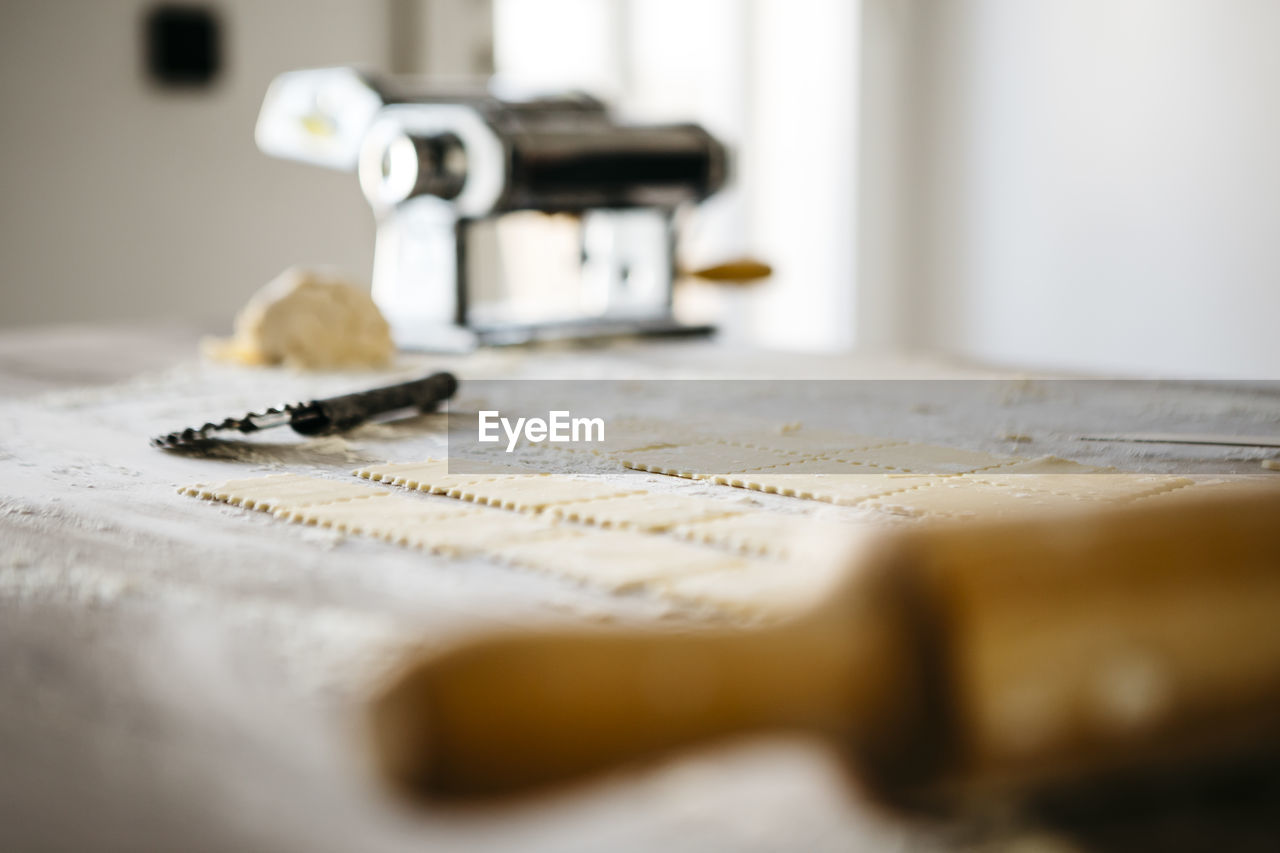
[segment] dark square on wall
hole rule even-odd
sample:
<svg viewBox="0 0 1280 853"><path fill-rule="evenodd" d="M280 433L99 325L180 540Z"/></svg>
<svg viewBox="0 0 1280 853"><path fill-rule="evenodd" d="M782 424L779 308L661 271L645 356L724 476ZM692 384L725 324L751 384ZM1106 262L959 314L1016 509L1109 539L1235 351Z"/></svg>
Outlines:
<svg viewBox="0 0 1280 853"><path fill-rule="evenodd" d="M154 7L147 12L145 19L145 37L146 65L149 77L158 84L170 87L203 87L213 83L221 68L221 28L218 15L212 8L189 5L162 4Z"/></svg>

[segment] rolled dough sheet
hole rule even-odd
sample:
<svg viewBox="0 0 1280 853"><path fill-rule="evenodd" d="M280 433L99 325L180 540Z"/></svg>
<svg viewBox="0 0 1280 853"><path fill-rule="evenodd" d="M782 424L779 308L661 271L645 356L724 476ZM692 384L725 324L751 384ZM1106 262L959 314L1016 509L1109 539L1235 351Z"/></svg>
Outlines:
<svg viewBox="0 0 1280 853"><path fill-rule="evenodd" d="M659 582L706 572L734 569L746 565L744 559L709 548L660 536L624 531L585 530L568 545L554 540L521 543L496 547L492 553L498 558L526 568L571 577L619 592L648 588Z"/></svg>
<svg viewBox="0 0 1280 853"><path fill-rule="evenodd" d="M826 454L857 451L904 444L901 440L835 430L798 428L779 432L775 434L744 434L735 431L721 437L725 442L806 455Z"/></svg>
<svg viewBox="0 0 1280 853"><path fill-rule="evenodd" d="M1032 496L1051 493L1070 496L1078 499L1107 500L1118 501L1143 497L1192 485L1193 481L1187 478L1171 476L1110 473L1078 474L1007 474L1003 468L988 473L980 472L965 478L975 484L1005 487Z"/></svg>
<svg viewBox="0 0 1280 853"><path fill-rule="evenodd" d="M393 495L369 501L338 503L311 507L288 514L290 521L312 524L375 537L400 545L416 547L447 555L487 554L497 547L538 540L554 539L562 543L579 535L575 530L540 519L454 502L445 504L449 511L441 513L439 505L424 505L418 500Z"/></svg>
<svg viewBox="0 0 1280 853"><path fill-rule="evenodd" d="M944 475L964 474L1029 461L1023 458L998 456L977 451L923 444L901 444L875 449L830 455L831 458L901 473Z"/></svg>
<svg viewBox="0 0 1280 853"><path fill-rule="evenodd" d="M551 506L635 494L643 491L632 486L600 480L592 480L552 475L530 476L499 476L476 480L449 490L448 496L490 506L525 512L539 512Z"/></svg>
<svg viewBox="0 0 1280 853"><path fill-rule="evenodd" d="M674 536L731 550L742 554L786 558L797 544L802 544L802 537L818 536L837 538L850 534L850 525L826 519L818 519L796 514L762 511L751 511L743 514L680 524L670 530Z"/></svg>
<svg viewBox="0 0 1280 853"><path fill-rule="evenodd" d="M872 499L866 503L871 509L896 515L918 518L996 518L1058 508L1079 506L1083 499L1067 495L1048 492L1035 494L1002 487L971 483L965 483L942 487L930 487Z"/></svg>
<svg viewBox="0 0 1280 853"><path fill-rule="evenodd" d="M748 484L765 477L782 476L812 476L817 475L858 476L865 477L878 475L882 479L890 476L903 477L919 477L869 465L823 457L796 457L785 463L743 472L717 475L711 478L713 482L723 485L730 485L741 488L754 488Z"/></svg>
<svg viewBox="0 0 1280 853"><path fill-rule="evenodd" d="M347 481L338 481L292 474L280 474L261 477L232 480L209 486L200 484L184 487L178 490L183 494L264 511L301 508L313 504L360 499L391 494L385 490L372 489L367 486Z"/></svg>
<svg viewBox="0 0 1280 853"><path fill-rule="evenodd" d="M710 479L774 468L784 465L808 462L808 469L793 469L790 473L823 472L838 468L840 463L860 467L861 471L850 468L848 473L887 473L933 475L957 475L1030 461L1019 457L1007 457L955 448L898 442L877 445L864 450L820 452L801 442L786 450L773 446L752 446L715 441L696 444L666 447L637 451L620 457L624 467L693 479Z"/></svg>
<svg viewBox="0 0 1280 853"><path fill-rule="evenodd" d="M939 477L883 473L867 473L867 466L824 460L806 460L799 463L733 475L722 475L712 478L714 483L764 492L843 505L853 505L872 498L933 484L939 481Z"/></svg>
<svg viewBox="0 0 1280 853"><path fill-rule="evenodd" d="M537 473L513 466L467 462L467 473L450 473L447 460L369 466L355 473L361 477L451 498L389 493L362 483L284 474L185 488L184 493L272 512L296 523L319 525L447 554L475 554L617 590L650 589L661 595L741 613L769 610L812 587L818 561L800 559L803 548L818 537L847 540L859 523L813 518L804 514L755 510L717 497L657 493L633 487L634 473L592 478ZM626 452L625 465L816 501L853 504L880 512L880 519L993 517L1079 506L1085 502L1124 503L1240 485L1225 480L1193 487L1187 478L1105 472L1057 458L1021 459L925 445L883 444L864 450L816 456L769 447L712 441ZM907 472L922 469L947 472L927 475Z"/></svg>
<svg viewBox="0 0 1280 853"><path fill-rule="evenodd" d="M1142 500L1162 502L1194 500L1204 498L1211 498L1216 495L1238 495L1254 492L1262 494L1274 494L1280 490L1280 479L1272 475L1253 476L1249 475L1237 475L1226 477L1210 477L1193 481L1192 486L1166 490L1160 493L1144 496Z"/></svg>
<svg viewBox="0 0 1280 853"><path fill-rule="evenodd" d="M431 494L444 495L456 487L495 475L507 474L534 475L538 472L523 467L502 465L478 461L455 462L451 474L449 459L429 459L421 462L391 463L364 467L354 472L355 476L392 485L401 486Z"/></svg>
<svg viewBox="0 0 1280 853"><path fill-rule="evenodd" d="M808 605L816 604L826 596L838 581L839 565L832 561L799 561L784 565L775 561L747 560L741 565L658 582L658 589L664 595L681 601L710 607L720 612L742 617L765 617L792 613Z"/></svg>
<svg viewBox="0 0 1280 853"><path fill-rule="evenodd" d="M657 532L666 530L678 524L718 517L728 516L745 511L731 502L706 498L645 492L626 496L574 502L551 507L548 511L555 517L602 527Z"/></svg>
<svg viewBox="0 0 1280 853"><path fill-rule="evenodd" d="M628 468L690 479L709 479L718 474L731 474L798 461L801 456L771 449L714 442L638 451L621 457L622 464Z"/></svg>
<svg viewBox="0 0 1280 853"><path fill-rule="evenodd" d="M181 490L185 494L268 512L284 520L370 536L448 554L489 552L498 545L552 538L564 540L578 536L577 531L547 519L519 515L460 502L403 496L355 483L292 475L274 475L266 477L231 481L215 488L191 487ZM294 499L287 502L273 498L284 487Z"/></svg>
<svg viewBox="0 0 1280 853"><path fill-rule="evenodd" d="M1120 504L1191 485L1186 478L1095 474L1091 475L1066 475L1089 481L1070 491L1058 491L985 482L969 477L948 478L932 485L870 500L867 505L879 510L916 517L989 518L1043 511L1077 508L1084 502Z"/></svg>
<svg viewBox="0 0 1280 853"><path fill-rule="evenodd" d="M619 419L608 422L604 441L583 444L565 443L544 445L550 448L575 452L587 452L597 455L606 456L621 452L650 448L693 443L705 440L709 437L697 428L666 421L647 419ZM522 438L520 444L530 443Z"/></svg>
<svg viewBox="0 0 1280 853"><path fill-rule="evenodd" d="M626 418L609 422L604 442L594 442L585 447L589 452L606 456L654 448L700 444L710 442L724 442L749 445L758 440L784 439L789 424L764 421L748 422L736 421L734 426L727 429L721 420L702 419L696 416L687 416L680 420L661 420L649 418ZM570 444L547 445L560 449L579 450L584 448Z"/></svg>
<svg viewBox="0 0 1280 853"><path fill-rule="evenodd" d="M1000 467L998 473L1002 475L1009 474L1044 475L1107 473L1119 473L1116 468L1108 467L1091 466L1054 456L1043 456L1011 463Z"/></svg>
<svg viewBox="0 0 1280 853"><path fill-rule="evenodd" d="M480 514L481 508L445 499L412 499L384 492L354 503L347 501L335 501L300 507L276 509L273 514L277 517L298 523L315 525L353 533L373 533L422 520L450 519L463 518Z"/></svg>

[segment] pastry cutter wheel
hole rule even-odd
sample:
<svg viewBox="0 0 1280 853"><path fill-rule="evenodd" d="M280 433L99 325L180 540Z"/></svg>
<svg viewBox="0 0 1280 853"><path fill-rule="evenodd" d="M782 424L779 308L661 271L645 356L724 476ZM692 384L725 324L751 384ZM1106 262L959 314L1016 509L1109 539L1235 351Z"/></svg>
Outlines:
<svg viewBox="0 0 1280 853"><path fill-rule="evenodd" d="M152 446L168 449L179 449L198 446L211 440L217 432L249 433L288 424L296 433L308 436L324 435L350 429L378 415L399 410L411 409L429 411L454 394L458 384L456 377L448 372L439 372L417 380L325 399L294 403L268 409L261 413L250 413L238 418L229 418L217 423L206 423L198 428L188 428L152 438Z"/></svg>

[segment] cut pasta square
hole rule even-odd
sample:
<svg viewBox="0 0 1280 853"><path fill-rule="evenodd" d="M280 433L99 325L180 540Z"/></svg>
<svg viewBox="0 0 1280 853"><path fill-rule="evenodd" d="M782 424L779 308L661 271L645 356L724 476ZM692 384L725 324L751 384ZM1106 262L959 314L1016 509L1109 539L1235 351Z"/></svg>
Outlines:
<svg viewBox="0 0 1280 853"><path fill-rule="evenodd" d="M699 497L649 493L567 503L551 507L548 512L559 518L606 527L656 532L665 530L678 524L710 518L727 516L748 511L730 502Z"/></svg>

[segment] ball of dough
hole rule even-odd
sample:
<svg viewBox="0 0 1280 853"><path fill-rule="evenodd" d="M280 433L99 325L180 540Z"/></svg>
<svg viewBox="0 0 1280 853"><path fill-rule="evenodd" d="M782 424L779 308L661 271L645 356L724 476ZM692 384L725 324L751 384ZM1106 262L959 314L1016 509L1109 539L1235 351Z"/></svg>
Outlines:
<svg viewBox="0 0 1280 853"><path fill-rule="evenodd" d="M206 340L203 351L216 360L249 365L283 365L299 369L373 368L388 365L395 349L387 323L365 289L353 285L330 271L294 267L285 271L257 292L237 315L233 338Z"/></svg>

